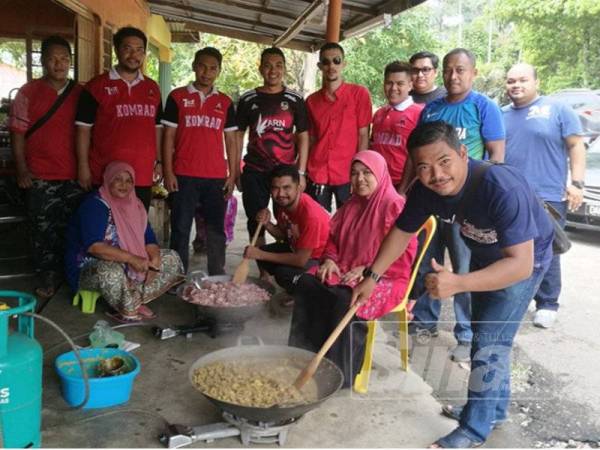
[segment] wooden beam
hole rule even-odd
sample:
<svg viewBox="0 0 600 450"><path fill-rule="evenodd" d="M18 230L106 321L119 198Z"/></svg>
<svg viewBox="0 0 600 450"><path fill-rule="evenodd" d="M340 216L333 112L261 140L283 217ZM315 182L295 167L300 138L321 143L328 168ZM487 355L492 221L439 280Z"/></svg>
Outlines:
<svg viewBox="0 0 600 450"><path fill-rule="evenodd" d="M302 31L304 26L318 13L323 3L323 0L314 0L292 23L285 32L280 35L274 42L275 47L284 45L291 40Z"/></svg>
<svg viewBox="0 0 600 450"><path fill-rule="evenodd" d="M217 27L207 24L194 23L188 25L189 31L183 32L172 32L172 38L173 42L197 42L198 38L192 34L199 32L209 33L266 45L273 45L273 37L268 36L263 33L257 33L249 31L241 31L236 29L223 27ZM307 42L298 40L294 40L289 42L282 47L303 51L312 52L319 45L315 42Z"/></svg>
<svg viewBox="0 0 600 450"><path fill-rule="evenodd" d="M216 18L231 21L235 23L246 24L252 26L262 26L283 32L287 29L283 26L267 23L262 24L252 20L215 12L191 7L180 10L190 12L203 16L202 17L187 15L183 15L176 12L174 13L159 8L153 10L157 13L164 16L178 18L187 22L194 21L210 20ZM161 0L153 0L156 5L159 2L166 5L168 2Z"/></svg>
<svg viewBox="0 0 600 450"><path fill-rule="evenodd" d="M289 20L294 20L298 15L285 11L281 11L276 9L252 5L233 0L207 0L218 5L223 5L241 9L245 11L249 11L261 14L266 14ZM207 10L183 4L175 4L171 2L162 0L149 0L150 5L154 4L173 7L174 8L194 12L206 11Z"/></svg>
<svg viewBox="0 0 600 450"><path fill-rule="evenodd" d="M172 14L159 7L161 6L170 8L184 12L188 12L193 14L197 14L211 18L218 18L231 21L255 25L256 21L234 15L226 14L207 9L184 5L174 5L167 0L151 0L153 5L155 5L159 8L153 8L153 12L163 15L169 15L173 17L182 17L176 13ZM268 26L281 31L285 31L287 29L280 25L265 23ZM184 17L188 20L194 19L194 15Z"/></svg>
<svg viewBox="0 0 600 450"><path fill-rule="evenodd" d="M327 17L326 42L339 42L340 38L341 21L342 7L342 0L329 0L329 5Z"/></svg>
<svg viewBox="0 0 600 450"><path fill-rule="evenodd" d="M152 0L158 6L154 9L154 13L168 17L176 18L187 23L201 23L220 27L221 26L233 28L234 24L221 24L211 19L218 18L224 20L228 20L234 23L243 24L247 25L247 28L254 29L258 32L259 28L269 31L262 31L262 33L274 34L273 39L275 39L277 33L272 33L273 29L277 32L282 32L287 31L285 27L278 25L241 18L224 14L209 12L202 9L191 7L181 10L184 11L200 14L205 17L190 16L174 13L159 6L158 3L168 4L168 2L161 0ZM308 38L317 40L321 39L321 35L317 33L307 32L302 33Z"/></svg>

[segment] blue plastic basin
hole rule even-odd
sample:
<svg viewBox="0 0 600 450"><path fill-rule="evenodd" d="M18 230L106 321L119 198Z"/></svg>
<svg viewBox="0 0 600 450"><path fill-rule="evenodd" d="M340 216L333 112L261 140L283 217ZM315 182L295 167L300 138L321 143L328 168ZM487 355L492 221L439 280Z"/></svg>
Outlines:
<svg viewBox="0 0 600 450"><path fill-rule="evenodd" d="M83 408L87 409L108 407L126 403L130 397L134 380L140 370L140 362L136 357L122 350L105 348L80 349L80 354L84 362L85 369L88 376L90 391L89 399ZM61 391L64 399L70 406L78 406L85 398L85 385L81 373L81 368L73 351L57 356L55 363L56 370L61 380ZM117 356L122 357L130 371L124 374L101 378L97 376L97 364L102 359L111 358Z"/></svg>

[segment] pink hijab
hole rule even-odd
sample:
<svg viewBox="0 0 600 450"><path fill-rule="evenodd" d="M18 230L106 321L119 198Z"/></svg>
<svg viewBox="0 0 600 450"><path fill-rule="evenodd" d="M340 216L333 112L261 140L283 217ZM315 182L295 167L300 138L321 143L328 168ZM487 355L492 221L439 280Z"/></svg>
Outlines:
<svg viewBox="0 0 600 450"><path fill-rule="evenodd" d="M375 191L368 197L364 197L354 194L336 213L331 220L330 239L334 245L328 245L322 258L330 258L336 262L342 273L360 265L369 265L373 262L382 241L404 207L405 199L398 194L393 185L384 157L376 151L366 150L357 153L352 159L352 163L359 161L369 168L377 180L378 184ZM392 265L386 272L386 276L393 278L401 274L396 274L396 266Z"/></svg>
<svg viewBox="0 0 600 450"><path fill-rule="evenodd" d="M109 205L116 227L120 248L143 258L147 258L144 236L148 221L147 213L142 203L137 197L133 188L126 198L119 198L111 195L109 186L116 176L125 171L130 174L135 186L135 173L133 168L128 163L117 161L108 164L105 169L103 177L103 183L99 190L101 198ZM137 281L143 281L146 274L136 272L129 268L129 271Z"/></svg>

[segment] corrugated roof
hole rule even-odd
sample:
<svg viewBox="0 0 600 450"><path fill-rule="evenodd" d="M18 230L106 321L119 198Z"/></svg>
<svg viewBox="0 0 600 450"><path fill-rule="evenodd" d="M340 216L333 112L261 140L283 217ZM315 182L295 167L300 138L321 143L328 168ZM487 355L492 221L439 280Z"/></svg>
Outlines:
<svg viewBox="0 0 600 450"><path fill-rule="evenodd" d="M171 28L174 42L186 42L198 40L197 32L206 32L256 42L309 51L317 50L324 41L327 17L328 0L147 0L152 13L163 16ZM421 3L426 0L354 0L342 2L341 39L361 34L376 26L380 25L402 11Z"/></svg>

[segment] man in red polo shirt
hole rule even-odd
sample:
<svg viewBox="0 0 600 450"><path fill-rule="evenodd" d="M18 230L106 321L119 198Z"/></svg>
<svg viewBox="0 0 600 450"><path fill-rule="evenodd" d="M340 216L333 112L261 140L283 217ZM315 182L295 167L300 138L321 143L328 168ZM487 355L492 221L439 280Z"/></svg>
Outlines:
<svg viewBox="0 0 600 450"><path fill-rule="evenodd" d="M226 238L224 224L227 199L233 191L239 167L234 106L230 98L216 89L214 83L221 71L222 54L214 47L206 47L196 52L192 68L195 73L195 81L186 86L175 89L168 97L162 122L166 126L164 135L163 154L165 185L170 194L171 208L171 238L170 247L178 252L187 271L188 267L190 231L198 203L202 204L207 236L208 275L224 274ZM227 162L224 157L224 150L227 154Z"/></svg>
<svg viewBox="0 0 600 450"><path fill-rule="evenodd" d="M147 38L141 30L131 27L123 27L113 37L113 42L119 63L111 70L94 78L88 82L80 98L76 114L77 134L78 179L81 186L87 190L102 183L102 176L105 166L112 161L119 160L129 163L134 169L136 174L136 193L148 210L150 202L153 178L161 176L160 146L162 127L160 123L162 108L160 89L156 82L144 76L141 71L146 52Z"/></svg>
<svg viewBox="0 0 600 450"><path fill-rule="evenodd" d="M304 272L310 267L317 264L324 250L329 234L329 215L321 206L308 195L301 192L299 171L295 166L287 165L280 165L275 167L271 173L271 193L274 203L278 206L276 215L277 225L270 222L271 215L268 208L261 210L257 215L257 221L263 224L267 230L278 242L260 247L247 246L245 252L245 257L257 260L259 267L274 276L278 284L291 294L294 286L293 282L295 277Z"/></svg>
<svg viewBox="0 0 600 450"><path fill-rule="evenodd" d="M386 66L384 72L384 93L389 104L376 111L373 118L373 122L371 142L371 148L384 155L393 184L403 194L406 187L402 187L410 181L402 182L406 167L411 174L411 161L408 157L406 143L410 134L417 124L421 113L425 105L415 103L409 93L413 87L411 76L411 65L405 62L394 61Z"/></svg>
<svg viewBox="0 0 600 450"><path fill-rule="evenodd" d="M309 180L307 192L330 212L334 195L338 209L350 195L350 166L353 155L358 151L367 149L369 140L369 126L372 116L372 109L370 95L367 89L363 86L344 82L342 76L345 65L343 48L338 43L326 43L320 48L318 66L322 73L322 89L310 95L306 100L310 126L309 130L310 146L307 170Z"/></svg>
<svg viewBox="0 0 600 450"><path fill-rule="evenodd" d="M26 205L31 225L33 252L35 267L42 277L41 284L35 291L37 296L45 299L53 296L64 277L63 272L64 236L68 220L78 204L83 192L76 181L75 132L74 121L77 102L82 88L68 77L71 63L71 49L69 43L61 37L52 36L43 41L41 47L41 60L45 76L25 84L19 91L12 104L9 124L19 187L26 190Z"/></svg>

